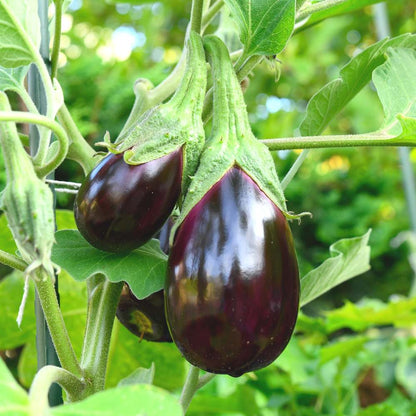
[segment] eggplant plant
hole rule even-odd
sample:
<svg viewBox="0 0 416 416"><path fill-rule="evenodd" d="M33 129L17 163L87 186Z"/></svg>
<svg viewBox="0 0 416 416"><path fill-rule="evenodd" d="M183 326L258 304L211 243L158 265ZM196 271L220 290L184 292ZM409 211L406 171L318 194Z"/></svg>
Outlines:
<svg viewBox="0 0 416 416"><path fill-rule="evenodd" d="M0 262L9 273L0 283L0 298L4 304L4 317L0 317L0 351L26 345L13 376L4 360L0 360L0 413L44 416L88 414L161 415L205 414L204 392L196 393L215 378L234 387L230 407L222 413L270 414L270 407L277 406L279 414L288 414L286 398L275 397L261 409L250 407L257 400L249 384L284 365L288 345L300 346L295 333L309 334L312 327L322 332L317 344L334 331L330 324L302 314L301 308L338 285L369 270L369 234L338 241L331 247L331 256L307 274L301 275L291 229L294 222L311 221L309 213L295 213L284 193L312 148L416 146L416 34L409 33L377 41L360 51L340 70L339 78L321 87L309 100L302 123L293 127L293 137L282 137L276 125L274 140L255 137L243 94L265 62L285 69L284 50L301 32L313 31L320 21L370 7L377 0L257 0L193 0L183 36L183 51L174 68L161 80L138 78L130 94L136 98L129 115L113 141L108 133L92 145L76 112L66 105L65 72L58 69L64 52L61 46L63 20L75 7L62 0L0 0L0 145L6 180L1 196L0 237ZM386 117L377 131L325 136L325 129L369 82L377 92ZM135 1L114 5L112 1L98 6L131 12L122 17L145 16L146 9L156 13L158 6ZM71 160L83 174L82 184L52 179L65 160ZM279 159L274 152L304 149L283 179L278 178ZM74 211L56 209L56 192L75 194ZM336 356L342 371L348 366L336 348L327 350L319 365ZM409 396L416 393L403 375L409 363L400 362L401 384ZM372 340L369 334L347 345L358 350ZM305 377L301 370L296 383L286 386L292 396ZM321 397L309 410L324 411L326 397ZM23 371L36 354L39 368ZM349 407L340 400L336 412L341 415ZM384 315L372 320L398 325ZM310 390L299 392L305 402ZM402 307L408 311L413 307L411 300ZM35 348L34 320L37 327L37 344ZM58 385L64 390L64 394L50 387ZM36 297L36 314L31 308ZM58 362L50 361L55 352Z"/></svg>

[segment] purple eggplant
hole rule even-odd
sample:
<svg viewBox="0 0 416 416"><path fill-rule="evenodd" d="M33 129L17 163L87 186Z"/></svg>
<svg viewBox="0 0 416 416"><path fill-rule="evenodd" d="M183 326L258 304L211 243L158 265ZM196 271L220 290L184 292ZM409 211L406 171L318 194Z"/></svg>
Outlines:
<svg viewBox="0 0 416 416"><path fill-rule="evenodd" d="M122 154L109 154L98 164L86 178L77 195L74 207L75 217L78 229L87 241L96 248L107 251L118 252L132 250L147 242L162 226L169 216L179 197L181 190L183 156L182 147L175 151L160 158L138 165L130 165L125 162Z"/></svg>
<svg viewBox="0 0 416 416"><path fill-rule="evenodd" d="M172 342L172 341L166 321L164 310L164 291L160 290L141 300L137 299L125 283L119 302L116 313L118 319L128 330L141 339L156 342Z"/></svg>
<svg viewBox="0 0 416 416"><path fill-rule="evenodd" d="M165 305L168 324L174 341L186 359L195 366L213 373L229 374L236 377L246 372L263 368L276 359L286 346L294 329L299 307L299 274L291 231L281 210L263 193L255 182L238 167L233 167L219 180L191 210L177 230L168 263L168 273L165 291Z"/></svg>

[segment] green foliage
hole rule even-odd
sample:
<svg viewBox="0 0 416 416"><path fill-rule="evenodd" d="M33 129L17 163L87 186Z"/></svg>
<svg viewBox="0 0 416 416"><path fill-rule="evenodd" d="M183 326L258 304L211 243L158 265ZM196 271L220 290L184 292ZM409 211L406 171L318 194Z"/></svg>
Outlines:
<svg viewBox="0 0 416 416"><path fill-rule="evenodd" d="M127 254L109 253L94 248L75 230L63 230L56 233L56 242L52 254L52 260L65 269L78 281L82 281L95 274L102 273L113 283L124 281L128 283L135 296L141 299L163 288L166 271L166 262L167 256L161 251L158 240L152 240L139 248Z"/></svg>
<svg viewBox="0 0 416 416"><path fill-rule="evenodd" d="M239 25L241 42L244 44L244 53L247 55L272 55L280 53L285 46L293 30L294 25L295 5L295 0L283 0L279 1L271 0L226 0L226 3L229 7L233 16Z"/></svg>

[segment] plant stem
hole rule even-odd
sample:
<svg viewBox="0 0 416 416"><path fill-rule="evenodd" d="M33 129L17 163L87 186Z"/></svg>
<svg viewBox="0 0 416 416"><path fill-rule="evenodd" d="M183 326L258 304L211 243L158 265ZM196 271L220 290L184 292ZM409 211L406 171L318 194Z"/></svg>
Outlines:
<svg viewBox="0 0 416 416"><path fill-rule="evenodd" d="M214 2L203 16L202 21L202 28L203 26L202 32L206 32L205 31L207 27L212 21L216 15L221 9L224 5L224 0L218 0Z"/></svg>
<svg viewBox="0 0 416 416"><path fill-rule="evenodd" d="M320 11L325 10L338 5L346 2L348 0L325 0L320 2L307 5L304 6L299 9L296 15L296 19L297 21L305 19L307 17L312 14Z"/></svg>
<svg viewBox="0 0 416 416"><path fill-rule="evenodd" d="M87 319L89 326L87 329L84 341L83 352L81 361L81 365L87 377L92 380L92 387L93 393L104 389L107 364L112 331L117 307L123 284L122 282L116 283L112 283L106 279L95 287L92 301L89 306Z"/></svg>
<svg viewBox="0 0 416 416"><path fill-rule="evenodd" d="M76 376L81 378L83 375L81 368L78 362L66 329L62 314L58 302L51 276L48 275L45 270L39 268L33 279L35 284L42 308L61 366Z"/></svg>
<svg viewBox="0 0 416 416"><path fill-rule="evenodd" d="M75 399L85 387L85 383L71 373L64 369L54 366L49 365L42 367L36 375L29 391L29 395L30 407L32 411L31 414L40 416L47 414L46 412L49 408L48 393L50 388L53 383L58 383L68 394L69 399Z"/></svg>
<svg viewBox="0 0 416 416"><path fill-rule="evenodd" d="M307 136L287 138L281 138L261 140L261 142L267 146L271 150L303 149L314 148L347 147L370 146L407 146L412 147L416 146L416 140L408 139L400 139L380 133L369 133L367 134L345 135L311 136Z"/></svg>
<svg viewBox="0 0 416 416"><path fill-rule="evenodd" d="M203 5L204 1L202 0L192 0L192 5L190 21L189 30L194 31L199 34L201 33L202 17L203 9Z"/></svg>
<svg viewBox="0 0 416 416"><path fill-rule="evenodd" d="M61 35L62 13L63 0L54 0L55 6L55 23L54 36L52 52L51 57L51 78L53 79L57 77L58 62L60 47Z"/></svg>
<svg viewBox="0 0 416 416"><path fill-rule="evenodd" d="M28 264L21 259L14 255L9 253L2 250L0 250L0 263L13 268L17 270L24 271Z"/></svg>
<svg viewBox="0 0 416 416"><path fill-rule="evenodd" d="M181 394L180 401L183 411L185 415L192 399L198 388L199 372L199 368L191 365Z"/></svg>
<svg viewBox="0 0 416 416"><path fill-rule="evenodd" d="M30 123L47 127L54 132L59 142L59 149L54 158L44 165L39 167L35 167L37 173L39 177L43 177L52 171L62 163L66 156L68 151L68 138L65 131L59 124L47 117L39 114L34 114L26 112L10 111L12 112L4 111L0 111L0 121L9 121L26 123Z"/></svg>
<svg viewBox="0 0 416 416"><path fill-rule="evenodd" d="M200 375L197 385L197 390L198 390L204 386L216 376L216 374L211 373L207 373L201 376Z"/></svg>
<svg viewBox="0 0 416 416"><path fill-rule="evenodd" d="M309 149L304 149L300 154L286 175L281 182L281 186L284 191L286 188L296 174L308 155L310 151Z"/></svg>
<svg viewBox="0 0 416 416"><path fill-rule="evenodd" d="M67 156L68 158L77 162L82 166L85 174L88 174L95 166L97 161L95 157L96 152L94 150L85 140L79 131L66 106L63 104L57 114L58 119L67 134L71 139L71 143L70 143Z"/></svg>

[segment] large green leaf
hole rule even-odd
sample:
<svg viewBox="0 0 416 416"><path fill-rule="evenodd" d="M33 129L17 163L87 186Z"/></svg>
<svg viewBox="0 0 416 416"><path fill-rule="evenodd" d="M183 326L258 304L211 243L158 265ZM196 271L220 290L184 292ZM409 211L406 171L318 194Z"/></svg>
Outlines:
<svg viewBox="0 0 416 416"><path fill-rule="evenodd" d="M166 262L167 256L161 251L158 240L152 240L138 249L126 254L104 252L93 247L75 230L64 230L56 232L56 243L53 248L52 255L52 260L71 274L74 279L82 281L95 274L102 273L112 282L126 281L137 298L142 299L163 288L166 274Z"/></svg>
<svg viewBox="0 0 416 416"><path fill-rule="evenodd" d="M345 281L365 272L369 269L370 248L368 242L370 234L370 229L367 233L360 237L339 240L329 247L331 257L323 262L320 266L310 272L301 279L301 294L300 305L302 306L310 302L319 296Z"/></svg>
<svg viewBox="0 0 416 416"><path fill-rule="evenodd" d="M13 68L29 64L33 61L39 47L40 41L40 24L38 16L38 4L37 0L0 0L0 65L9 68Z"/></svg>
<svg viewBox="0 0 416 416"><path fill-rule="evenodd" d="M391 47L416 48L416 35L407 34L391 39L385 39L380 41L366 49L358 55L351 59L351 61L341 69L339 78L329 83L316 93L311 99L308 105L306 115L300 127L302 136L317 135L321 134L327 125L366 84L371 80L372 74L375 69L386 61L386 51Z"/></svg>
<svg viewBox="0 0 416 416"><path fill-rule="evenodd" d="M13 376L9 371L4 361L0 357L0 416L30 416L29 407L29 401L27 393L18 385Z"/></svg>
<svg viewBox="0 0 416 416"><path fill-rule="evenodd" d="M277 54L282 51L291 35L294 27L295 5L295 0L225 0L231 11L232 15L237 22L240 30L240 38L244 46L244 50L247 55L272 55Z"/></svg>
<svg viewBox="0 0 416 416"><path fill-rule="evenodd" d="M415 74L416 62L416 51L408 48L389 48L386 53L387 57L386 62L374 70L373 75L373 82L376 88L385 113L385 122L382 130L389 134L400 134L403 130L401 122L397 117L400 114L405 123L414 123L416 120L416 78ZM415 135L414 125L408 127L404 126L404 133L407 129Z"/></svg>
<svg viewBox="0 0 416 416"><path fill-rule="evenodd" d="M97 393L80 402L57 407L51 409L51 416L112 416L116 415L129 416L183 416L182 408L176 397L165 391L154 386L142 384L126 386L111 389Z"/></svg>

